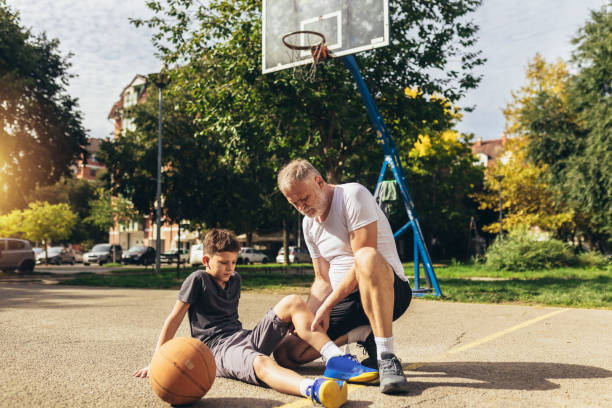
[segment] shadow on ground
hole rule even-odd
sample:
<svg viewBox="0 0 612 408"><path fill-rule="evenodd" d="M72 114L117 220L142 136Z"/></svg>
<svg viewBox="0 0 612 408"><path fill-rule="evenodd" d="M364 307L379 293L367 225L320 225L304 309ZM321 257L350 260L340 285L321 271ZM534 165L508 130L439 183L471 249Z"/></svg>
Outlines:
<svg viewBox="0 0 612 408"><path fill-rule="evenodd" d="M409 395L418 395L430 388L437 387L461 387L479 389L527 390L551 390L561 388L551 380L560 379L587 379L608 378L612 377L612 371L596 367L582 365L532 362L433 362L430 363L403 364L404 371L407 372L407 378L412 390ZM322 375L324 368L323 363L312 363L297 370L301 375L314 376Z"/></svg>

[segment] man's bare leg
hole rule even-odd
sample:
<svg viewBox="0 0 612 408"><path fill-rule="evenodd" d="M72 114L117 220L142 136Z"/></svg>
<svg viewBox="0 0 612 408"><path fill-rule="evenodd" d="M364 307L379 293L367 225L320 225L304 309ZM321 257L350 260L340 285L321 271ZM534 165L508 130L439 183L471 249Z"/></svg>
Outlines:
<svg viewBox="0 0 612 408"><path fill-rule="evenodd" d="M369 247L364 247L355 252L355 273L364 310L371 324L375 339L380 379L380 388L383 393L404 393L408 391L409 387L400 362L393 352L393 334L392 329L394 302L394 271L378 251Z"/></svg>
<svg viewBox="0 0 612 408"><path fill-rule="evenodd" d="M373 248L365 247L358 250L355 255L355 271L362 303L365 312L370 322L374 336L387 338L392 336L392 330L394 299L394 273L392 269L380 253Z"/></svg>

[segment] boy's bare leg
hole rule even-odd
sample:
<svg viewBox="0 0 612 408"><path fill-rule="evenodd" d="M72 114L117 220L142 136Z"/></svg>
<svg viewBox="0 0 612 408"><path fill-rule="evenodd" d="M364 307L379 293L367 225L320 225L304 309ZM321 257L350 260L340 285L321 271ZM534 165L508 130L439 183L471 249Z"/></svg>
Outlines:
<svg viewBox="0 0 612 408"><path fill-rule="evenodd" d="M311 331L311 324L314 318L313 314L309 309L307 305L301 297L297 295L290 295L282 299L273 309L276 315L282 320L286 322L291 321L299 337L307 345L303 346L305 352L309 347L320 356L319 351L325 344L331 341L325 332L320 329L316 331ZM312 351L310 354L314 354Z"/></svg>
<svg viewBox="0 0 612 408"><path fill-rule="evenodd" d="M277 362L284 367L295 368L321 357L320 353L299 337L293 334L288 334L281 342L274 352L274 357ZM342 335L333 342L339 346L345 345L347 342L347 335Z"/></svg>
<svg viewBox="0 0 612 408"><path fill-rule="evenodd" d="M289 369L280 366L273 360L269 357L265 356L259 356L255 358L253 365L257 376L262 381L275 390L283 393L300 396L300 384L304 377Z"/></svg>

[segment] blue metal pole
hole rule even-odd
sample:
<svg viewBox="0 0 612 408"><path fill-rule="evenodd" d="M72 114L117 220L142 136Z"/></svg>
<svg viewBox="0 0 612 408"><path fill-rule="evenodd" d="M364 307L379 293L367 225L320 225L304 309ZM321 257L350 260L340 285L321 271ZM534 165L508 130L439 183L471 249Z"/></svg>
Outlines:
<svg viewBox="0 0 612 408"><path fill-rule="evenodd" d="M427 277L437 296L442 296L429 255L425 246L422 234L412 199L395 144L370 93L366 83L361 75L354 56L350 55L341 57L342 61L351 73L361 94L363 101L370 119L376 131L377 137L380 142L383 146L385 157L385 161L379 177L378 184L382 181L387 165L390 166L399 187L403 202L412 227L415 245L415 260L416 268L418 268L419 254L423 262Z"/></svg>

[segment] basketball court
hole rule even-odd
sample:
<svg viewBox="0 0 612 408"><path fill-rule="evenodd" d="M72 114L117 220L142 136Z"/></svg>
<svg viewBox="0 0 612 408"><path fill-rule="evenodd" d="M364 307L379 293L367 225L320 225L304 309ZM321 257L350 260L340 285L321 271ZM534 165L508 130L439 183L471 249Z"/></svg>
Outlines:
<svg viewBox="0 0 612 408"><path fill-rule="evenodd" d="M412 391L406 396L389 396L381 394L376 386L350 386L348 407L407 407L411 406L486 407L508 406L517 407L612 407L612 311L499 305L464 304L415 300L405 315L394 324L396 351L402 362ZM163 321L174 304L177 292L172 290L139 290L65 287L35 284L4 283L0 289L0 356L3 366L0 372L0 406L48 406L161 407L168 406L154 395L147 380L134 378L130 374L149 363ZM194 406L205 407L309 407L311 401L227 379L216 379L209 393ZM240 317L244 327L252 328L272 305L283 297L279 294L245 292L241 298ZM323 373L323 364L317 360L299 371L303 374L314 377ZM184 321L177 335L189 336L188 328ZM354 346L351 351L359 355L360 351Z"/></svg>

